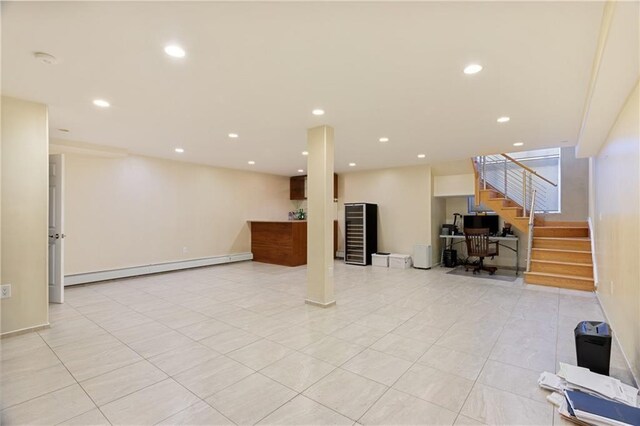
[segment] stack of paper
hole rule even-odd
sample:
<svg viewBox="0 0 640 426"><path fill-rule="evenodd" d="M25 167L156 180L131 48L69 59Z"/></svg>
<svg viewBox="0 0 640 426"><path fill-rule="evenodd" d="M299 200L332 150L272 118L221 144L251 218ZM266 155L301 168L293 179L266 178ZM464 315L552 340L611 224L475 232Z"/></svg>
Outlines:
<svg viewBox="0 0 640 426"><path fill-rule="evenodd" d="M609 400L578 391L566 390L565 395L568 405L567 409L569 413L570 418L574 418L580 421L599 426L635 426L640 425L640 409L621 403Z"/></svg>
<svg viewBox="0 0 640 426"><path fill-rule="evenodd" d="M594 373L586 368L560 363L560 369L558 376L566 381L566 385L567 389L579 390L583 392L600 396L632 406L636 407L637 401L638 389L623 383L619 380L611 377Z"/></svg>
<svg viewBox="0 0 640 426"><path fill-rule="evenodd" d="M604 426L640 425L640 410L637 406L638 400L638 389L623 383L617 379L592 372L586 368L560 363L560 368L557 374L543 372L538 379L539 386L543 388L554 392L547 399L558 407L558 412L564 417L578 424Z"/></svg>

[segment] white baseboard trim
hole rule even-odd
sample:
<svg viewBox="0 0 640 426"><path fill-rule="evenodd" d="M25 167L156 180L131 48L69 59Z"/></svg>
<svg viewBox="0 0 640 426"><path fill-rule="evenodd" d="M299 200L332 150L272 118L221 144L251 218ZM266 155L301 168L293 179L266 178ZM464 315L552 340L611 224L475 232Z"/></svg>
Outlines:
<svg viewBox="0 0 640 426"><path fill-rule="evenodd" d="M636 376L636 375L626 354L623 347L619 341L618 336L612 326L613 332L613 338L617 343L620 349L626 364L630 371L635 382L635 387L638 387L640 384L640 378ZM595 291L596 297L604 314L606 322L611 325L611 322L609 317L600 298L598 291Z"/></svg>
<svg viewBox="0 0 640 426"><path fill-rule="evenodd" d="M47 321L47 323L35 326L20 329L11 331L3 332L5 333L0 334L0 339L29 333L46 329L50 327L50 325Z"/></svg>
<svg viewBox="0 0 640 426"><path fill-rule="evenodd" d="M599 288L598 287L598 272L596 259L595 240L595 235L593 223L592 218L588 216L588 222L590 241L592 257L594 284L595 289Z"/></svg>
<svg viewBox="0 0 640 426"><path fill-rule="evenodd" d="M68 275L64 276L64 286L68 286L93 282L117 279L178 270L229 263L251 260L253 259L253 254L249 252L180 261L145 265L101 271L91 272Z"/></svg>

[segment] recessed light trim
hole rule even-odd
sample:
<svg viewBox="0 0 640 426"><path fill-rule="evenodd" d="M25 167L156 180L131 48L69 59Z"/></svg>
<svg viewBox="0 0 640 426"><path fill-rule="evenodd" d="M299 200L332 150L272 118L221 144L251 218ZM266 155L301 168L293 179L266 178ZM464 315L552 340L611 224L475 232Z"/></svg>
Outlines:
<svg viewBox="0 0 640 426"><path fill-rule="evenodd" d="M506 116L502 116L495 120L499 123L505 123L510 121L510 117Z"/></svg>
<svg viewBox="0 0 640 426"><path fill-rule="evenodd" d="M417 157L421 159L427 158L426 157L426 155L424 154L418 154Z"/></svg>
<svg viewBox="0 0 640 426"><path fill-rule="evenodd" d="M304 156L308 156L309 154L309 152L307 151L303 151L302 154Z"/></svg>
<svg viewBox="0 0 640 426"><path fill-rule="evenodd" d="M480 72L483 68L481 65L477 64L469 64L464 68L463 72L468 75L476 74L476 73Z"/></svg>
<svg viewBox="0 0 640 426"><path fill-rule="evenodd" d="M103 99L97 99L93 100L93 102L94 105L102 108L106 108L110 107L110 103L107 101Z"/></svg>
<svg viewBox="0 0 640 426"><path fill-rule="evenodd" d="M184 153L184 149L182 148L175 148L175 152L178 153Z"/></svg>
<svg viewBox="0 0 640 426"><path fill-rule="evenodd" d="M351 167L355 167L356 165L356 163L352 162L348 164L350 168Z"/></svg>
<svg viewBox="0 0 640 426"><path fill-rule="evenodd" d="M515 142L517 143L513 143L513 146L519 147L524 145L524 143L522 142Z"/></svg>
<svg viewBox="0 0 640 426"><path fill-rule="evenodd" d="M317 116L321 116L325 114L325 111L322 109L313 109L312 112L312 114Z"/></svg>
<svg viewBox="0 0 640 426"><path fill-rule="evenodd" d="M236 133L229 133L228 136L230 138L234 138L234 139L239 137L240 136Z"/></svg>
<svg viewBox="0 0 640 426"><path fill-rule="evenodd" d="M389 138L387 137L381 137L380 139L379 137L379 142L385 143L389 141Z"/></svg>
<svg viewBox="0 0 640 426"><path fill-rule="evenodd" d="M172 57L177 58L182 58L186 56L186 53L184 49L178 45L172 44L173 45L169 45L165 46L164 50L166 54Z"/></svg>
<svg viewBox="0 0 640 426"><path fill-rule="evenodd" d="M248 163L250 165L255 165L255 161L251 160L249 160Z"/></svg>
<svg viewBox="0 0 640 426"><path fill-rule="evenodd" d="M302 169L298 169L298 173L302 173L305 171Z"/></svg>

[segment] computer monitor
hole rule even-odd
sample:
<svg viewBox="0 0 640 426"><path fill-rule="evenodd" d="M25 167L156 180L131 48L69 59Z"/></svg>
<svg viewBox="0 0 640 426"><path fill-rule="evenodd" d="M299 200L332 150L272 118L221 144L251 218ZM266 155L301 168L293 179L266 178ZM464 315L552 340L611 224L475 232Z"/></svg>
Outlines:
<svg viewBox="0 0 640 426"><path fill-rule="evenodd" d="M464 215L463 222L464 228L475 228L473 229L489 228L490 234L494 235L499 232L499 215Z"/></svg>

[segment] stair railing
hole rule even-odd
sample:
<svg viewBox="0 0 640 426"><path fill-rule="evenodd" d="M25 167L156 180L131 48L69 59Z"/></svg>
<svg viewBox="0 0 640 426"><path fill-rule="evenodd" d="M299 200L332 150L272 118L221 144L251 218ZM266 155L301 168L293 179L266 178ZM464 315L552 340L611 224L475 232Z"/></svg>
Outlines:
<svg viewBox="0 0 640 426"><path fill-rule="evenodd" d="M504 197L514 202L523 209L523 216L526 217L531 210L538 212L554 211L552 200L557 184L546 178L530 168L506 154L478 156L474 160L477 165L476 169L481 186L484 190L490 188L502 193ZM534 190L537 194L534 201L532 195Z"/></svg>
<svg viewBox="0 0 640 426"><path fill-rule="evenodd" d="M526 272L530 272L531 263L532 255L532 248L533 240L534 226L535 216L534 218L535 210L535 206L537 190L534 188L532 195L532 200L530 210L528 226L528 236L527 253L527 257Z"/></svg>

